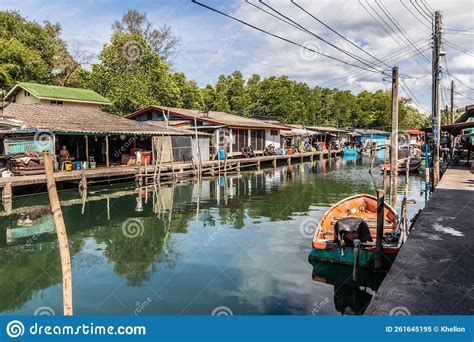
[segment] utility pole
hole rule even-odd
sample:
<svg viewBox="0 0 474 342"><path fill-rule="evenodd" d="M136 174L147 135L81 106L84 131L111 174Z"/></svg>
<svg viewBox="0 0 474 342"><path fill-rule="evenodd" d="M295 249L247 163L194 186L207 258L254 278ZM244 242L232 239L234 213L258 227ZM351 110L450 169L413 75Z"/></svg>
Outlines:
<svg viewBox="0 0 474 342"><path fill-rule="evenodd" d="M450 98L450 110L449 117L450 117L449 121L452 125L454 122L454 80L451 81ZM449 146L450 152L449 157L450 159L454 156L455 137L454 135L450 135L449 138Z"/></svg>
<svg viewBox="0 0 474 342"><path fill-rule="evenodd" d="M399 69L396 65L392 70L392 98L391 115L392 129L390 143L390 204L392 207L396 207L397 196L398 176L398 91L399 73Z"/></svg>
<svg viewBox="0 0 474 342"><path fill-rule="evenodd" d="M440 66L439 59L440 55L442 23L442 16L439 10L435 12L435 19L433 29L433 52L432 75L433 82L432 95L432 115L433 137L434 146L433 155L433 186L436 187L439 181L440 177L440 120L439 96L440 76Z"/></svg>
<svg viewBox="0 0 474 342"><path fill-rule="evenodd" d="M454 122L454 80L451 81L450 98L450 123L453 124Z"/></svg>

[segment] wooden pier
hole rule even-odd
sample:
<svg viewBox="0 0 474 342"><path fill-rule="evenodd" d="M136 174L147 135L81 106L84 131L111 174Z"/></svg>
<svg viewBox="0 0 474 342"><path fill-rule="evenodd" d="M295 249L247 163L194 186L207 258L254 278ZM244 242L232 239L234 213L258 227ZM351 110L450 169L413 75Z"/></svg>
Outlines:
<svg viewBox="0 0 474 342"><path fill-rule="evenodd" d="M216 175L220 173L227 173L238 172L242 169L247 168L253 168L260 169L260 167L271 165L275 167L279 164L284 163L288 164L306 161L311 161L324 158L324 157L340 155L342 151L338 150L330 151L324 151L297 153L292 155L282 155L260 156L249 158L236 158L224 160L203 161L200 165L191 162L185 163L164 163L160 165L122 166L115 166L84 170L63 171L55 172L54 176L56 183L71 182L79 182L85 176L88 182L93 182L101 180L106 180L135 179L139 181L156 178L163 179L170 178L191 177L199 175ZM14 176L12 177L0 178L0 186L3 190L3 199L11 198L11 188L46 184L46 174L38 174L36 175Z"/></svg>
<svg viewBox="0 0 474 342"><path fill-rule="evenodd" d="M473 227L474 207L474 173L467 168L449 168L436 188L426 207L418 218L408 239L404 245L378 291L366 311L370 315L404 314L419 315L474 315L474 290L472 273L474 262L474 231Z"/></svg>

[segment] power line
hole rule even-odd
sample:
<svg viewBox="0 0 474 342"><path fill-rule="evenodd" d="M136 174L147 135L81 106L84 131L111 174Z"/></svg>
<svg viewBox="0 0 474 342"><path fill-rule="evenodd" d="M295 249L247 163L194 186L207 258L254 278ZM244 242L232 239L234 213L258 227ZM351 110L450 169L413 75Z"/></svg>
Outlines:
<svg viewBox="0 0 474 342"><path fill-rule="evenodd" d="M474 30L470 29L458 29L448 28L444 28L445 31L463 32L470 33L474 33Z"/></svg>
<svg viewBox="0 0 474 342"><path fill-rule="evenodd" d="M330 59L338 61L346 65L350 66L369 71L375 73L379 73L384 74L383 72L366 68L340 59L336 57L331 56L315 50L303 45L281 36L275 34L270 32L237 18L230 15L226 13L199 2L196 0L192 0L192 2L200 6L222 15L254 29L260 32L264 33L273 37L289 43L314 53Z"/></svg>
<svg viewBox="0 0 474 342"><path fill-rule="evenodd" d="M446 71L446 72L449 76L457 81L463 85L467 88L474 91L474 88L471 87L458 78L451 74L449 70L447 62L447 58L445 56L444 60Z"/></svg>
<svg viewBox="0 0 474 342"><path fill-rule="evenodd" d="M443 37L443 42L448 46L461 52L474 57L474 53L455 44L449 41L444 38Z"/></svg>
<svg viewBox="0 0 474 342"><path fill-rule="evenodd" d="M361 0L358 0L358 2L364 9L374 20L378 25L382 27L387 34L401 47L404 48L403 44L398 40L396 39L399 38L400 38L398 34L396 38L385 28L385 27L378 19L374 17L370 11L362 4ZM389 28L393 31L391 27L368 2L367 0L365 2ZM415 60L424 70L428 72L428 71L425 66L416 59ZM398 33L394 31L395 35L396 34Z"/></svg>
<svg viewBox="0 0 474 342"><path fill-rule="evenodd" d="M407 94L412 100L414 102L419 106L424 109L426 110L424 107L408 86L404 80L405 79L401 78L401 86L407 93L407 89L409 94ZM411 95L411 96L409 95L410 93ZM405 88L406 86L406 90Z"/></svg>
<svg viewBox="0 0 474 342"><path fill-rule="evenodd" d="M430 18L434 17L433 16L433 13L427 8L423 1L420 0L420 3L424 6L422 7L419 3L418 5L423 12ZM416 4L417 1L418 0L414 0ZM424 8L428 9L426 10L426 12Z"/></svg>
<svg viewBox="0 0 474 342"><path fill-rule="evenodd" d="M435 9L431 7L427 1L426 0L426 4L425 5L427 9L431 12L435 12ZM424 2L423 0L420 1Z"/></svg>
<svg viewBox="0 0 474 342"><path fill-rule="evenodd" d="M474 35L474 32L467 31L465 32L452 31L450 32L444 32L445 34L462 35L466 35L470 36Z"/></svg>
<svg viewBox="0 0 474 342"><path fill-rule="evenodd" d="M467 99L472 100L474 101L474 98L468 96L464 94L460 93L455 90L453 90L453 94L454 93L458 95ZM449 89L448 87L447 89Z"/></svg>
<svg viewBox="0 0 474 342"><path fill-rule="evenodd" d="M296 25L301 28L302 31L320 40L341 52L345 54L363 64L375 70L380 71L374 67L374 63L356 55L351 53L346 50L341 48L325 39L319 36L305 27L298 23L266 3L262 0L258 1L282 17L288 20Z"/></svg>
<svg viewBox="0 0 474 342"><path fill-rule="evenodd" d="M299 27L289 21L285 21L287 20L281 18L259 6L250 2L249 0L245 0L246 3L273 17L278 20L282 21L292 26L297 29L301 29Z"/></svg>
<svg viewBox="0 0 474 342"><path fill-rule="evenodd" d="M403 58L407 57L409 54L413 52L413 51L398 50L398 52L392 53L387 55L383 57L383 59L387 59L389 57L396 58L392 61L394 65L405 62L406 60L401 61L400 59ZM328 83L333 83L339 79L344 79L348 76L354 76L364 74L367 72L359 70L354 70L348 74L342 75L327 81L319 85L321 86ZM416 42L417 44L424 40L425 39L421 39ZM415 55L409 55L411 56L406 59L412 58ZM419 46L423 46L420 43Z"/></svg>
<svg viewBox="0 0 474 342"><path fill-rule="evenodd" d="M358 70L356 73L349 74L340 76L336 79L330 80L323 83L319 85L321 88L324 84L324 87L336 87L341 87L352 84L354 82L366 79L368 77L360 77L367 74L367 72ZM412 56L405 58L406 56L400 56L395 60L394 65L400 65L414 57ZM411 76L407 76L403 79L422 79L420 78L416 78ZM353 81L347 82L348 77L352 77L356 78ZM426 48L425 51L429 49L431 48ZM407 53L402 53L404 55ZM374 76L370 74L369 76Z"/></svg>
<svg viewBox="0 0 474 342"><path fill-rule="evenodd" d="M391 15L390 11L381 3L377 2L377 0L375 0L376 5L380 8L383 12L395 26L406 38L414 48L418 51L419 51L413 43L413 41L402 27L400 24L393 15ZM430 62L428 58L426 58L423 54L419 54L427 61Z"/></svg>
<svg viewBox="0 0 474 342"><path fill-rule="evenodd" d="M392 67L391 66L373 55L350 40L332 28L324 22L316 17L316 16L309 12L301 6L297 4L294 0L291 0L291 4L292 3L310 16L317 21L334 33L338 35L340 37L366 54L376 60L388 67Z"/></svg>
<svg viewBox="0 0 474 342"><path fill-rule="evenodd" d="M415 2L415 3L411 0L410 0L410 4L412 4L412 5L415 9L422 17L422 18L426 20L431 24L432 24L432 18L428 16L428 18L427 18L425 13L424 12L419 10L417 6L414 4L418 4Z"/></svg>
<svg viewBox="0 0 474 342"><path fill-rule="evenodd" d="M426 27L430 29L431 31L431 27L430 26L420 19L419 18L419 17L414 14L412 10L410 10L410 8L402 1L404 0L400 0L400 1L402 4L412 15L414 17L422 24Z"/></svg>

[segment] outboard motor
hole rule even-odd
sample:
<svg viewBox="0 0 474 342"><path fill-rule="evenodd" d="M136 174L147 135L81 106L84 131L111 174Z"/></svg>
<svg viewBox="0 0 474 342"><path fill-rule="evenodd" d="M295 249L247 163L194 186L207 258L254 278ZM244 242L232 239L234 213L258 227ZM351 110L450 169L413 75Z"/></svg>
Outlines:
<svg viewBox="0 0 474 342"><path fill-rule="evenodd" d="M373 241L370 232L368 225L364 220L358 217L350 216L348 217L342 218L337 221L334 228L335 232L334 237L334 242L338 243L341 247L341 252L343 256L345 247L354 247L354 241L359 239L361 243Z"/></svg>

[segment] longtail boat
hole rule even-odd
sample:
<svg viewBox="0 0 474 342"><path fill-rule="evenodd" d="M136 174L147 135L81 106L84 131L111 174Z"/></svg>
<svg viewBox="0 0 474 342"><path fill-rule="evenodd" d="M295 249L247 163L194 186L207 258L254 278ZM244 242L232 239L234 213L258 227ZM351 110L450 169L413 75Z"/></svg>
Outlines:
<svg viewBox="0 0 474 342"><path fill-rule="evenodd" d="M309 257L310 261L315 260L334 263L354 265L354 241L358 239L361 243L358 262L359 266L372 267L375 258L377 221L377 198L367 194L358 194L342 200L334 205L323 215L313 236L312 247ZM404 232L398 226L399 220L396 211L389 205L385 203L384 206L382 252L386 261L393 261L401 247Z"/></svg>
<svg viewBox="0 0 474 342"><path fill-rule="evenodd" d="M421 166L421 159L416 157L411 157L409 163L409 172L415 172L419 170ZM401 172L405 172L406 170L406 164L407 158L403 158L398 160L398 171ZM390 172L390 163L385 163L380 166L382 171L386 170Z"/></svg>

